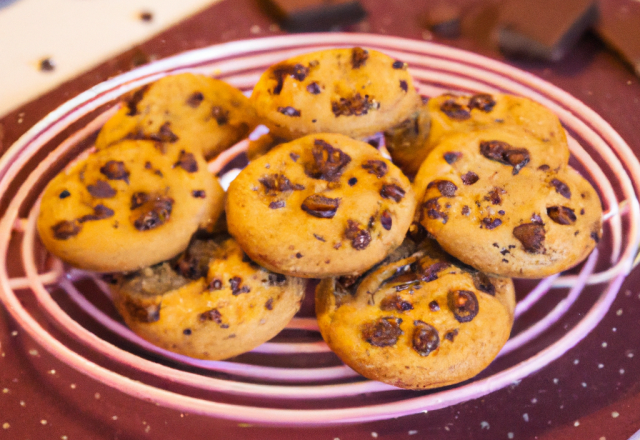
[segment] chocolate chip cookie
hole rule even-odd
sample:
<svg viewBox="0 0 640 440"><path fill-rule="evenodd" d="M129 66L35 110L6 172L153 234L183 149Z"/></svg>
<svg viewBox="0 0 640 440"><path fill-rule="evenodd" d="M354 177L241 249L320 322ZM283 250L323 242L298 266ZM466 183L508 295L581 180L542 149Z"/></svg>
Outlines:
<svg viewBox="0 0 640 440"><path fill-rule="evenodd" d="M512 277L539 278L566 270L583 260L595 247L602 234L602 207L597 193L587 180L566 164L558 166L557 158L535 152L540 140L523 134L517 141L491 130L487 130L448 137L432 151L423 164L414 183L420 202L418 213L422 224L446 251L467 264L485 272Z"/></svg>
<svg viewBox="0 0 640 440"><path fill-rule="evenodd" d="M407 64L374 50L357 47L352 49L332 49L297 56L270 67L261 77L256 85L250 98L257 112L274 135L287 139L293 139L307 134L324 132L339 133L356 138L366 137L398 124L409 116L420 103L420 99L413 85L412 78L407 69Z"/></svg>
<svg viewBox="0 0 640 440"><path fill-rule="evenodd" d="M185 150L165 149L165 145L158 142L128 140L96 152L73 164L54 178L43 192L37 224L40 238L49 251L70 264L83 269L105 272L136 270L173 257L186 248L193 233L200 227L207 227L216 221L223 209L224 193L214 176L207 171L207 165L202 156Z"/></svg>
<svg viewBox="0 0 640 440"><path fill-rule="evenodd" d="M158 346L177 353L201 359L216 360L225 359L249 351L278 334L298 311L304 295L305 281L295 278L269 272L248 259L235 241L227 236L219 235L213 238L194 240L184 254L175 259L127 275L119 274L110 278L115 305L129 327L141 337Z"/></svg>
<svg viewBox="0 0 640 440"><path fill-rule="evenodd" d="M225 82L202 75L183 73L165 77L139 89L127 96L120 109L102 128L96 141L97 148L101 149L123 139L145 139L167 143L171 148L182 149L204 154L206 158L212 158L250 133L257 124L256 115L248 99L241 92Z"/></svg>
<svg viewBox="0 0 640 440"><path fill-rule="evenodd" d="M330 347L346 364L365 377L407 389L427 389L459 383L476 375L490 364L507 340L512 327L515 304L514 288L511 279L491 276L461 267L453 260L427 246L414 250L401 248L388 259L359 278L352 277L330 278L322 280L316 290L316 311L322 336Z"/></svg>
<svg viewBox="0 0 640 440"><path fill-rule="evenodd" d="M368 144L337 134L315 134L279 146L250 163L229 186L227 201L227 218L230 232L252 259L271 270L290 275L305 277L320 277L361 273L384 258L389 252L401 244L412 219L415 208L415 197L409 181L401 171Z"/></svg>

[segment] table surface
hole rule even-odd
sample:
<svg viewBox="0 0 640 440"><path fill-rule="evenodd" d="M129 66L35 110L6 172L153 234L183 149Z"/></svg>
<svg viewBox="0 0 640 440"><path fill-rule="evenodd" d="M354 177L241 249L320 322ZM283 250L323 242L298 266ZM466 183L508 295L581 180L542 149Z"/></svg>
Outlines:
<svg viewBox="0 0 640 440"><path fill-rule="evenodd" d="M0 438L31 439L130 439L145 438L164 439L208 437L238 439L250 438L275 439L288 435L293 438L320 439L400 438L577 439L626 440L640 429L640 320L640 271L635 270L626 280L608 314L596 329L565 356L516 385L491 393L491 406L479 399L432 412L385 421L351 425L305 429L250 426L172 410L122 394L75 371L50 355L19 329L5 309L0 309ZM602 116L626 141L638 156L640 151L640 78L592 33L586 34L564 60L553 64L541 62L506 59L490 42L486 30L471 20L463 23L462 35L454 39L441 38L425 30L421 18L430 2L426 0L405 1L360 0L368 12L367 20L343 30L393 35L420 40L425 39L482 54L530 72L570 93ZM145 58L162 58L187 50L227 41L260 37L283 33L253 0L224 0L183 21L146 42L107 61L38 98L10 112L0 120L0 151L4 152L18 137L49 112L78 93L108 78L128 70ZM640 2L632 0L602 0L601 7L603 14L623 7L640 17ZM459 1L461 5L473 9L469 16L480 14L480 3ZM624 335L617 332L623 320L627 323Z"/></svg>

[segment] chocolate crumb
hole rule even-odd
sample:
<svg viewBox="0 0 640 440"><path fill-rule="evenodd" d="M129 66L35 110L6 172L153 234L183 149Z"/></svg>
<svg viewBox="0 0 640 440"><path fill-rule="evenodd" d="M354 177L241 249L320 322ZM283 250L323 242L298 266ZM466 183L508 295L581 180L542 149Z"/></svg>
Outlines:
<svg viewBox="0 0 640 440"><path fill-rule="evenodd" d="M366 64L366 62L369 56L368 51L363 49L359 47L352 48L351 64L353 69L358 69Z"/></svg>
<svg viewBox="0 0 640 440"><path fill-rule="evenodd" d="M449 164L452 164L459 160L462 155L462 153L458 152L448 152L443 155L444 160Z"/></svg>
<svg viewBox="0 0 640 440"><path fill-rule="evenodd" d="M206 196L206 194L204 190L193 190L192 192L192 196L195 198L205 198Z"/></svg>
<svg viewBox="0 0 640 440"><path fill-rule="evenodd" d="M357 178L355 177L353 177L348 180L349 187L350 186L354 186L357 182Z"/></svg>
<svg viewBox="0 0 640 440"><path fill-rule="evenodd" d="M39 66L39 70L45 72L50 72L55 70L55 64L51 58L45 58L40 61Z"/></svg>
<svg viewBox="0 0 640 440"><path fill-rule="evenodd" d="M274 201L270 202L269 207L271 209L280 209L284 207L285 207L285 201L281 200L276 200L278 201Z"/></svg>
<svg viewBox="0 0 640 440"><path fill-rule="evenodd" d="M229 281L233 295L236 296L242 293L246 293L250 292L250 288L247 286L241 286L242 284L242 278L238 276L231 278Z"/></svg>
<svg viewBox="0 0 640 440"><path fill-rule="evenodd" d="M362 229L359 223L356 221L349 219L347 227L345 231L345 237L350 240L353 248L357 250L363 250L370 244L371 240L371 235L366 229Z"/></svg>
<svg viewBox="0 0 640 440"><path fill-rule="evenodd" d="M401 89L405 92L409 91L408 90L408 85L406 81L404 80L400 80L399 83Z"/></svg>
<svg viewBox="0 0 640 440"><path fill-rule="evenodd" d="M185 150L181 150L180 155L177 162L173 164L173 168L180 167L189 173L193 173L198 171L198 164L195 157L193 153L187 152Z"/></svg>
<svg viewBox="0 0 640 440"><path fill-rule="evenodd" d="M310 93L314 95L320 94L321 93L321 89L317 82L313 82L309 84L308 84L306 88L306 90Z"/></svg>
<svg viewBox="0 0 640 440"><path fill-rule="evenodd" d="M429 305L430 310L435 312L440 310L440 307L437 301L434 300L430 302Z"/></svg>
<svg viewBox="0 0 640 440"><path fill-rule="evenodd" d="M153 19L153 13L149 11L141 11L139 15L140 20L144 22L151 22Z"/></svg>
<svg viewBox="0 0 640 440"><path fill-rule="evenodd" d="M270 311L273 310L273 298L269 298L266 302L265 304L265 308Z"/></svg>
<svg viewBox="0 0 640 440"><path fill-rule="evenodd" d="M446 333L444 338L447 340L451 341L449 342L454 342L455 337L458 335L458 329L454 329Z"/></svg>
<svg viewBox="0 0 640 440"><path fill-rule="evenodd" d="M68 190L64 189L59 195L59 198L62 199L64 199L72 195L71 194Z"/></svg>
<svg viewBox="0 0 640 440"><path fill-rule="evenodd" d="M369 174L372 174L379 178L380 178L387 174L388 170L388 167L385 161L379 160L368 160L362 164L362 168L368 171Z"/></svg>

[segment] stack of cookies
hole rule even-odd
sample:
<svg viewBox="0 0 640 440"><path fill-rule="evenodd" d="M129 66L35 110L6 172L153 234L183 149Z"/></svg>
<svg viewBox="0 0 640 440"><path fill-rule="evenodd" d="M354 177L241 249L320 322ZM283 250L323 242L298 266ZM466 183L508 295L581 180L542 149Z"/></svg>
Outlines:
<svg viewBox="0 0 640 440"><path fill-rule="evenodd" d="M516 299L511 277L540 278L576 266L594 248L602 233L602 211L598 195L588 182L568 165L569 151L564 130L555 114L528 99L505 95L443 96L425 100L416 92L407 64L372 49L333 49L301 55L272 66L262 75L249 99L223 82L191 74L169 76L132 94L99 134L96 151L55 178L43 194L38 230L49 251L76 267L109 273L115 304L129 327L144 338L168 350L203 359L223 359L248 351L277 334L299 310L307 278L321 279L316 291L316 312L323 339L344 362L364 376L408 389L425 389L457 383L476 375L492 362L510 335ZM225 196L205 163L245 136L260 122L270 132L248 146L249 163L231 183ZM391 161L366 140L383 132ZM218 221L224 207L226 222Z"/></svg>

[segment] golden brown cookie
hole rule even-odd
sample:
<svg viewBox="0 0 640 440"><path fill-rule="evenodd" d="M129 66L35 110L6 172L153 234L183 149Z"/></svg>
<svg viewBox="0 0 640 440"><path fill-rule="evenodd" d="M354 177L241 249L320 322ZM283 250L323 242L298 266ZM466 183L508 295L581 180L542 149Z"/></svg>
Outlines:
<svg viewBox="0 0 640 440"><path fill-rule="evenodd" d="M278 334L288 323L298 310L304 295L305 280L268 272L248 259L234 240L225 236L218 236L213 239L195 240L183 255L172 261L144 269L133 274L115 275L111 285L116 307L129 327L137 334L148 341L167 350L200 359L217 360L229 358L249 351Z"/></svg>
<svg viewBox="0 0 640 440"><path fill-rule="evenodd" d="M319 134L307 136L279 146L250 163L229 186L227 202L227 218L229 230L250 257L270 270L300 277L320 277L360 273L381 260L392 250L400 245L411 222L415 208L415 198L409 181L392 163L382 157L379 152L368 144L337 134Z"/></svg>
<svg viewBox="0 0 640 440"><path fill-rule="evenodd" d="M366 137L396 125L408 117L421 101L415 89L406 64L377 51L357 47L352 49L332 49L296 56L271 67L264 73L256 85L250 98L257 112L274 135L287 139L293 139L307 134L327 132L340 133L356 138Z"/></svg>
<svg viewBox="0 0 640 440"><path fill-rule="evenodd" d="M560 167L545 161L552 157L535 154L535 143L523 136L518 143L507 143L504 137L488 135L493 131L467 133L448 138L432 151L423 164L414 183L417 193L421 194L419 213L422 225L430 232L444 249L460 260L482 271L509 277L539 278L563 271L579 263L592 251L602 234L602 208L598 195L592 186L574 170L567 165Z"/></svg>
<svg viewBox="0 0 640 440"><path fill-rule="evenodd" d="M138 89L127 97L119 111L103 126L96 141L97 148L102 149L123 139L147 139L165 142L175 149L186 149L195 153L200 152L208 158L215 156L249 134L257 124L256 115L249 101L241 92L225 82L202 75L183 73L164 77L153 83Z"/></svg>
<svg viewBox="0 0 640 440"><path fill-rule="evenodd" d="M72 265L83 269L105 272L136 270L173 257L186 248L193 233L200 227L207 227L216 221L223 209L224 193L214 176L208 172L206 163L200 155L183 150L168 150L163 153L163 144L147 141L124 141L107 149L93 153L64 170L49 183L42 197L37 225L41 240L50 252Z"/></svg>
<svg viewBox="0 0 640 440"><path fill-rule="evenodd" d="M507 340L512 327L515 304L514 288L511 279L490 276L464 269L432 249L421 248L407 255L399 252L361 277L328 278L321 281L316 290L316 312L321 333L328 345L346 364L365 377L407 389L426 389L454 384L475 376L491 363Z"/></svg>

